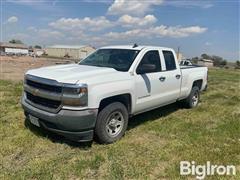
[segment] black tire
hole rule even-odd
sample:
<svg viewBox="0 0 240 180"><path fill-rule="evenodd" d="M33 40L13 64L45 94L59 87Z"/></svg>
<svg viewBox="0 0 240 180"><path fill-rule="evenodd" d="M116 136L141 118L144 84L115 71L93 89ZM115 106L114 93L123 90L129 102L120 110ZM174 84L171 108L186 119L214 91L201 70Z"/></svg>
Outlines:
<svg viewBox="0 0 240 180"><path fill-rule="evenodd" d="M200 94L199 87L195 86L193 87L192 88L192 89L188 97L183 101L186 108L193 108L197 107L198 104L200 99Z"/></svg>
<svg viewBox="0 0 240 180"><path fill-rule="evenodd" d="M120 139L124 134L127 128L128 122L128 112L126 106L119 102L115 102L108 105L101 110L98 115L96 124L95 129L95 135L97 139L98 142L102 144L109 144L114 142ZM118 120L118 115L121 116ZM114 136L114 132L116 133Z"/></svg>

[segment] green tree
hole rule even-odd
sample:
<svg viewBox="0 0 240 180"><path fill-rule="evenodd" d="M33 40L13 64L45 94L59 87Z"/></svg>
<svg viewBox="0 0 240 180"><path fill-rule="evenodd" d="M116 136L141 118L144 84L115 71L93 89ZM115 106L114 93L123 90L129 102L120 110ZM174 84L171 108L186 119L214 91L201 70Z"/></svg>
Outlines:
<svg viewBox="0 0 240 180"><path fill-rule="evenodd" d="M238 59L236 62L237 67L238 66L240 66L240 61Z"/></svg>
<svg viewBox="0 0 240 180"><path fill-rule="evenodd" d="M236 69L240 69L240 61L238 60L237 59L235 66Z"/></svg>
<svg viewBox="0 0 240 180"><path fill-rule="evenodd" d="M212 58L214 65L215 66L221 66L222 64L221 63L223 62L223 58L222 57L213 55Z"/></svg>
<svg viewBox="0 0 240 180"><path fill-rule="evenodd" d="M199 57L193 57L191 60L191 61L193 64L197 64L199 60Z"/></svg>
<svg viewBox="0 0 240 180"><path fill-rule="evenodd" d="M221 66L226 66L227 65L227 61L226 60L222 60L220 63Z"/></svg>
<svg viewBox="0 0 240 180"><path fill-rule="evenodd" d="M42 49L43 48L39 45L35 45L34 48L38 49Z"/></svg>
<svg viewBox="0 0 240 180"><path fill-rule="evenodd" d="M23 44L23 42L21 40L13 39L9 41L9 43L18 44Z"/></svg>
<svg viewBox="0 0 240 180"><path fill-rule="evenodd" d="M201 57L203 59L211 59L211 56L206 54L202 54Z"/></svg>

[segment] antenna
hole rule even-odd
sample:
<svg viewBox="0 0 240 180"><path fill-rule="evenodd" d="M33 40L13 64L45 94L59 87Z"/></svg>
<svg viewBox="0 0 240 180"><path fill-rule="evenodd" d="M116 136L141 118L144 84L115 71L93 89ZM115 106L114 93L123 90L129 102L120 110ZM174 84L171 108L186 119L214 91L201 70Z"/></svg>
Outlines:
<svg viewBox="0 0 240 180"><path fill-rule="evenodd" d="M135 43L132 48L135 48L139 46Z"/></svg>

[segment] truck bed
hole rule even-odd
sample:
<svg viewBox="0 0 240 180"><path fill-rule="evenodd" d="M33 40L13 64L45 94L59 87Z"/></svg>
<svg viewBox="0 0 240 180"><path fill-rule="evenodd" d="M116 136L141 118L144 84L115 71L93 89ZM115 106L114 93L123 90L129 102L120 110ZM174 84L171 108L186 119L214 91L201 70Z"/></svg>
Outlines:
<svg viewBox="0 0 240 180"><path fill-rule="evenodd" d="M193 68L204 67L206 66L196 65L190 65L188 66L180 65L180 69L186 69Z"/></svg>
<svg viewBox="0 0 240 180"><path fill-rule="evenodd" d="M201 91L206 87L207 79L207 71L208 71L207 67L203 66L195 65L191 65L187 66L180 66L180 69L182 74L181 91L181 96L179 97L187 97L189 94L192 86L192 82L196 81L197 80L202 80L202 88L200 89Z"/></svg>

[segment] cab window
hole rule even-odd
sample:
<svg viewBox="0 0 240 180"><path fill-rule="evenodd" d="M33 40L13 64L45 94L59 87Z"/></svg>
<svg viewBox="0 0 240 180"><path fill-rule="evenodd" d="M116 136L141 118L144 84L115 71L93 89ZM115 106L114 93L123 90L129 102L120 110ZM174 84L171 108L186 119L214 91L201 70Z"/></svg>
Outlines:
<svg viewBox="0 0 240 180"><path fill-rule="evenodd" d="M153 51L148 51L143 57L139 65L138 66L136 71L138 75L139 74L147 73L160 72L161 70L161 66L159 52L156 50L151 50ZM144 72L145 71L147 72Z"/></svg>
<svg viewBox="0 0 240 180"><path fill-rule="evenodd" d="M165 60L166 69L167 71L171 70L175 70L176 69L176 65L174 56L172 52L170 51L163 51L163 55Z"/></svg>

